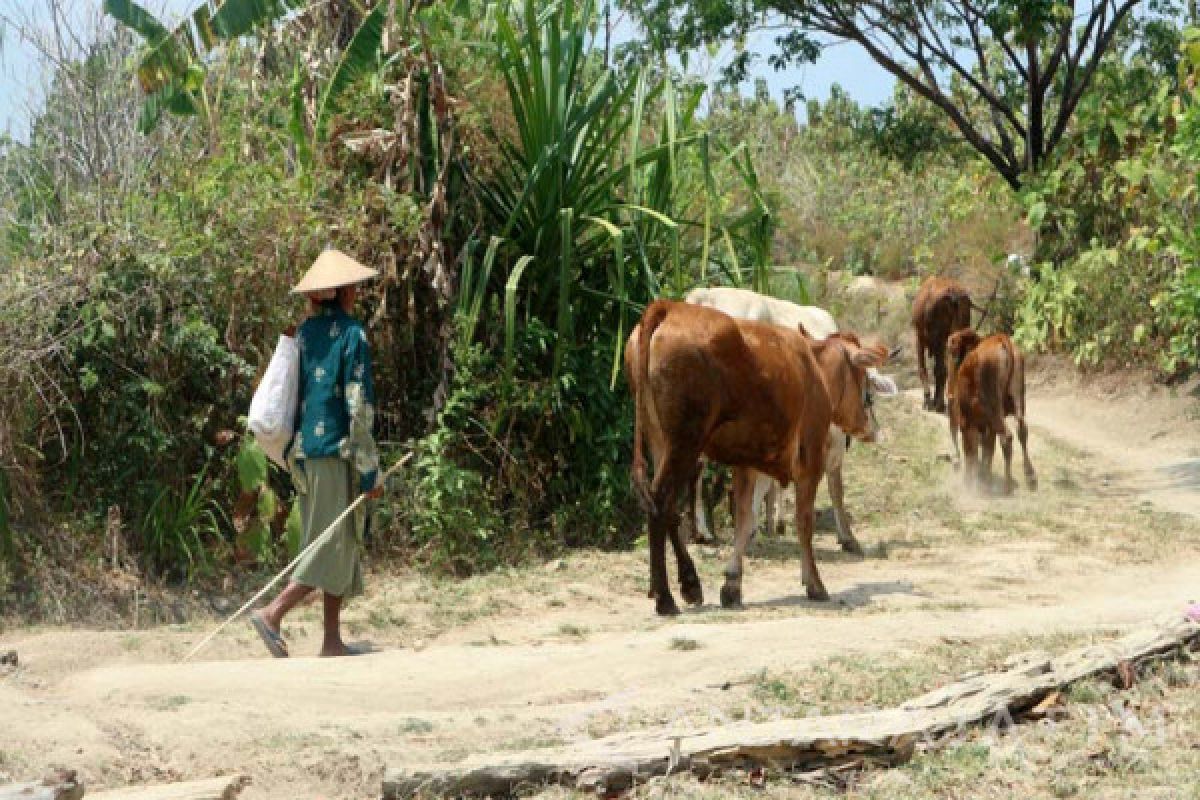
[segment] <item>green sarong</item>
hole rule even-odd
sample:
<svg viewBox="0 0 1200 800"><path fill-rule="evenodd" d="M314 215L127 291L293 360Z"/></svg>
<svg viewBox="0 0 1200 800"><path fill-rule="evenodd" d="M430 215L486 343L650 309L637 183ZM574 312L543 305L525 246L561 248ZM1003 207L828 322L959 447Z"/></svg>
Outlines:
<svg viewBox="0 0 1200 800"><path fill-rule="evenodd" d="M365 503L348 516L326 540L298 563L292 577L293 582L321 590L331 595L346 598L361 594L364 590L359 551L361 537L366 521ZM336 457L297 459L293 475L297 490L304 533L302 548L306 547L328 527L350 504L357 495L357 480L348 461Z"/></svg>

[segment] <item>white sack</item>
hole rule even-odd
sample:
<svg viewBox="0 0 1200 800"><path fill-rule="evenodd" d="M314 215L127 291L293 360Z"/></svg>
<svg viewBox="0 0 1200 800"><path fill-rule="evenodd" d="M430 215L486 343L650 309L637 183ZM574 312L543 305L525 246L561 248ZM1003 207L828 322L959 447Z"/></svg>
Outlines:
<svg viewBox="0 0 1200 800"><path fill-rule="evenodd" d="M281 335L264 375L252 398L248 415L248 426L259 445L273 461L284 466L284 452L293 437L298 397L299 369L300 354L296 339L286 335Z"/></svg>

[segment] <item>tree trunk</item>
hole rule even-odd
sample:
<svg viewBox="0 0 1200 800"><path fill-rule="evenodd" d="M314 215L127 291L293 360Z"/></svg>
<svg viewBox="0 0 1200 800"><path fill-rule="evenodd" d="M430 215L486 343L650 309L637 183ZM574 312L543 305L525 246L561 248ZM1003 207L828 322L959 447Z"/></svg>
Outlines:
<svg viewBox="0 0 1200 800"><path fill-rule="evenodd" d="M421 768L408 767L387 772L383 785L384 800L418 796L508 795L517 787L553 782L602 795L617 793L651 776L688 771L704 776L727 769L766 765L789 770L869 763L897 764L910 758L919 742L935 742L969 724L1010 724L1014 716L1032 708L1049 693L1084 678L1116 670L1129 676L1133 664L1200 642L1200 624L1182 619L1133 633L1114 642L1077 649L1055 659L1037 653L1018 659L1006 671L969 677L890 709L874 712L718 726L699 730L660 729L625 733L556 748L470 758L465 762Z"/></svg>
<svg viewBox="0 0 1200 800"><path fill-rule="evenodd" d="M76 771L59 769L48 774L40 781L29 783L0 786L0 800L81 800L84 795L84 785L76 780Z"/></svg>
<svg viewBox="0 0 1200 800"><path fill-rule="evenodd" d="M237 775L202 780L141 787L131 787L104 791L88 795L86 800L234 800L249 782L248 777Z"/></svg>
<svg viewBox="0 0 1200 800"><path fill-rule="evenodd" d="M1044 121L1043 116L1044 90L1038 55L1038 45L1036 41L1027 44L1028 62L1028 106L1027 151L1026 156L1027 172L1035 173L1041 165L1044 154Z"/></svg>

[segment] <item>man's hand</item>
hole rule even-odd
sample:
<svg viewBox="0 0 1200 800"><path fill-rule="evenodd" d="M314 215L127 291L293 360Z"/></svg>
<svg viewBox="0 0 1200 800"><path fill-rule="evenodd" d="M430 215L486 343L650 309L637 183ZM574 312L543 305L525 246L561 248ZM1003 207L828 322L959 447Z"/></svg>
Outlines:
<svg viewBox="0 0 1200 800"><path fill-rule="evenodd" d="M374 500L381 498L384 492L384 487L381 485L364 493L366 494L367 499Z"/></svg>

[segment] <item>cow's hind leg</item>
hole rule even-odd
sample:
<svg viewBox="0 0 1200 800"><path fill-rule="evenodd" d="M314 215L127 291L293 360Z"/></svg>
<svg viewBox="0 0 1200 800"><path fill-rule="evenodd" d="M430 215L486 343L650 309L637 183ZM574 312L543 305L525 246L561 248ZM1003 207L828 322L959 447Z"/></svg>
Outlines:
<svg viewBox="0 0 1200 800"><path fill-rule="evenodd" d="M686 546L688 539L681 534L680 515L675 515L673 524L668 524L668 534L676 556L678 575L684 600L691 605L699 605L703 603L703 588L695 566ZM694 520L697 480L703 474L697 463L696 475L689 476L684 486L689 487L686 511L684 515Z"/></svg>
<svg viewBox="0 0 1200 800"><path fill-rule="evenodd" d="M943 413L947 410L944 395L947 380L946 353L946 339L943 335L935 344L933 353L934 361L934 389L932 405L933 410L939 413Z"/></svg>
<svg viewBox="0 0 1200 800"><path fill-rule="evenodd" d="M689 478L696 462L696 453L684 454L679 449L668 452L655 476L652 489L653 511L650 516L649 536L651 595L655 598L656 612L660 615L677 615L679 611L669 587L665 558L666 541L669 536L673 542L679 537L679 496L684 487L683 481Z"/></svg>
<svg viewBox="0 0 1200 800"><path fill-rule="evenodd" d="M777 520L777 513L780 495L780 488L777 482L772 479L768 479L770 483L766 491L764 499L765 511L764 534L773 536L776 532Z"/></svg>
<svg viewBox="0 0 1200 800"><path fill-rule="evenodd" d="M982 454L979 464L979 473L978 477L979 483L985 493L993 491L992 469L996 440L996 430L990 426L981 432Z"/></svg>
<svg viewBox="0 0 1200 800"><path fill-rule="evenodd" d="M1012 465L1013 437L1002 416L996 424L996 430L999 438L1004 459L1005 474L1003 490L1003 494L1012 494L1017 485L1012 476Z"/></svg>
<svg viewBox="0 0 1200 800"><path fill-rule="evenodd" d="M929 377L926 362L926 354L927 344L919 326L916 329L916 344L919 378L922 386L923 396L923 408L926 410L932 410L932 399L929 386Z"/></svg>
<svg viewBox="0 0 1200 800"><path fill-rule="evenodd" d="M683 507L683 515L680 526L681 534L685 542L698 542L701 537L700 530L702 522L702 510L699 502L700 492L699 478L686 484Z"/></svg>
<svg viewBox="0 0 1200 800"><path fill-rule="evenodd" d="M854 536L844 504L843 464L847 445L846 437L840 429L832 427L825 458L825 474L834 514L838 542L844 551L857 555L863 555L862 547Z"/></svg>
<svg viewBox="0 0 1200 800"><path fill-rule="evenodd" d="M802 552L802 579L808 598L815 601L827 601L830 597L820 578L814 556L812 544L814 528L814 507L816 491L819 481L820 471L815 472L797 477L795 488L796 502L795 522Z"/></svg>
<svg viewBox="0 0 1200 800"><path fill-rule="evenodd" d="M1024 416L1017 416L1017 435L1022 451L1024 466L1024 471L1027 487L1031 490L1036 490L1038 485L1036 473L1029 457L1027 445L1028 432Z"/></svg>
<svg viewBox="0 0 1200 800"><path fill-rule="evenodd" d="M963 466L964 486L969 491L975 489L975 482L979 474L979 452L980 432L972 425L966 425L961 428L963 455Z"/></svg>
<svg viewBox="0 0 1200 800"><path fill-rule="evenodd" d="M953 464L956 469L961 468L963 456L959 446L960 423L955 410L957 403L949 409L947 417L949 431L953 452Z"/></svg>
<svg viewBox="0 0 1200 800"><path fill-rule="evenodd" d="M838 542L844 551L856 555L863 555L863 548L854 535L844 505L844 486L841 464L827 471L826 476L836 522Z"/></svg>
<svg viewBox="0 0 1200 800"><path fill-rule="evenodd" d="M725 580L720 593L721 605L726 608L740 607L742 603L742 582L744 553L753 535L755 522L755 507L754 498L757 474L754 470L746 468L736 468L733 477L733 506L735 522L735 535L734 546L725 570Z"/></svg>
<svg viewBox="0 0 1200 800"><path fill-rule="evenodd" d="M728 469L723 465L714 464L707 481L702 478L699 484L702 495L701 505L704 511L704 515L708 522L705 526L711 544L718 544L719 540L716 534L716 510L719 503L724 499L728 492Z"/></svg>

